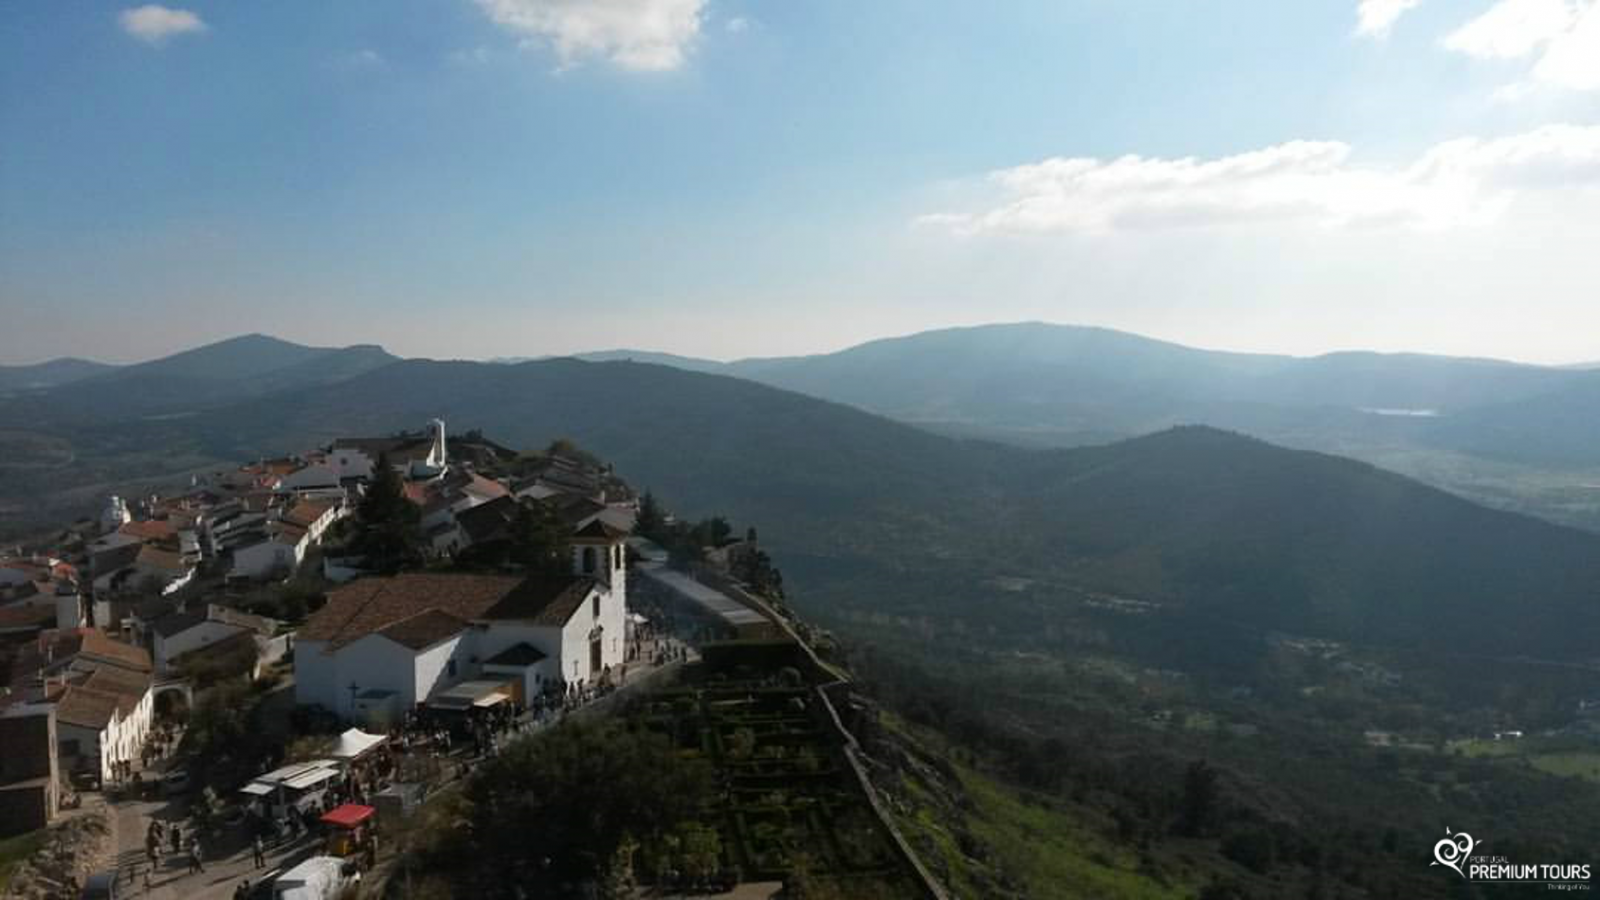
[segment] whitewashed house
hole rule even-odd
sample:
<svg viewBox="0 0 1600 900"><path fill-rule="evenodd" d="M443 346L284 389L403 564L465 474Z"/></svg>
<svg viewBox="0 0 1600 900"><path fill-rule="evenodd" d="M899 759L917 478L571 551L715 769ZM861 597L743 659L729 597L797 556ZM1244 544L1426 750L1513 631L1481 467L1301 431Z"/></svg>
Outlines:
<svg viewBox="0 0 1600 900"><path fill-rule="evenodd" d="M276 629L276 621L209 603L203 610L191 612L174 612L155 621L150 627L152 658L157 674L167 674L174 670L180 657L248 634L257 648L257 657Z"/></svg>
<svg viewBox="0 0 1600 900"><path fill-rule="evenodd" d="M135 760L150 729L153 715L152 669L149 655L141 649L109 638L95 630L87 629L77 634L64 636L56 643L63 651L43 672L48 697L56 706L58 753L64 771L89 771L104 779L112 777L114 763Z"/></svg>

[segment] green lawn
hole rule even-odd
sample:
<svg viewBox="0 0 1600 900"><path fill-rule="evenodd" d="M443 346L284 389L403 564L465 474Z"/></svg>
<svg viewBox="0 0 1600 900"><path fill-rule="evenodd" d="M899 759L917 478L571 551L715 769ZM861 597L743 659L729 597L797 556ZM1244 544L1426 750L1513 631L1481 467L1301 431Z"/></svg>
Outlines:
<svg viewBox="0 0 1600 900"><path fill-rule="evenodd" d="M1563 751L1561 752L1539 753L1529 757L1529 762L1534 768L1559 776L1578 776L1593 781L1600 782L1600 752L1592 751Z"/></svg>
<svg viewBox="0 0 1600 900"><path fill-rule="evenodd" d="M1573 747L1570 741L1563 744L1556 744L1537 738L1497 741L1477 739L1450 742L1449 752L1458 752L1465 756L1523 761L1534 769L1554 775L1566 777L1580 777L1600 783L1600 749L1585 749Z"/></svg>

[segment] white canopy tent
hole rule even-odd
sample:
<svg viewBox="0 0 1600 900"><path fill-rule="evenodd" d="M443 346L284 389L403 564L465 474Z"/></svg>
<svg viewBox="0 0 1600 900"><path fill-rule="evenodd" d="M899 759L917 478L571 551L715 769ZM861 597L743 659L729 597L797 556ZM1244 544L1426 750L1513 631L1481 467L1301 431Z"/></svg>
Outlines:
<svg viewBox="0 0 1600 900"><path fill-rule="evenodd" d="M330 751L330 755L337 759L347 761L358 758L387 740L386 736L366 733L357 728L351 728L341 734L334 748Z"/></svg>

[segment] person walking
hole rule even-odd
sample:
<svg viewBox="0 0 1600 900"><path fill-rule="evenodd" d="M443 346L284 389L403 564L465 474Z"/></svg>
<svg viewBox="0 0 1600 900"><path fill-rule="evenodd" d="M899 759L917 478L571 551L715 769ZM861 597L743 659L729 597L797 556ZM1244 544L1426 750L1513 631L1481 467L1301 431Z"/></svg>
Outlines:
<svg viewBox="0 0 1600 900"><path fill-rule="evenodd" d="M190 864L190 873L204 873L201 846L198 835L192 835L189 842Z"/></svg>
<svg viewBox="0 0 1600 900"><path fill-rule="evenodd" d="M261 868L265 866L264 845L261 837L259 834L254 837L252 844L253 858L253 863L255 868Z"/></svg>
<svg viewBox="0 0 1600 900"><path fill-rule="evenodd" d="M182 848L181 833L181 826L174 822L170 832L170 843L174 854L181 852Z"/></svg>

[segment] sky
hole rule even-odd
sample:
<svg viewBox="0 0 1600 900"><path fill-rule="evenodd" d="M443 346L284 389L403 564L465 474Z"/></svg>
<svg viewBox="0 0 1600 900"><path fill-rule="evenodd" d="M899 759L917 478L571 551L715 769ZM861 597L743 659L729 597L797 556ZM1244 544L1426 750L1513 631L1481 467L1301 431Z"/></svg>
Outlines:
<svg viewBox="0 0 1600 900"><path fill-rule="evenodd" d="M0 27L0 364L75 355L125 363L252 331L323 346L374 342L407 357L486 358L626 347L722 358L829 351L877 337L979 322L1033 320L1105 326L1212 348L1309 354L1341 349L1411 350L1559 363L1600 357L1600 0L1235 0L1206 4L1151 0L765 0L198 0L152 5L84 1L7 3Z"/></svg>

